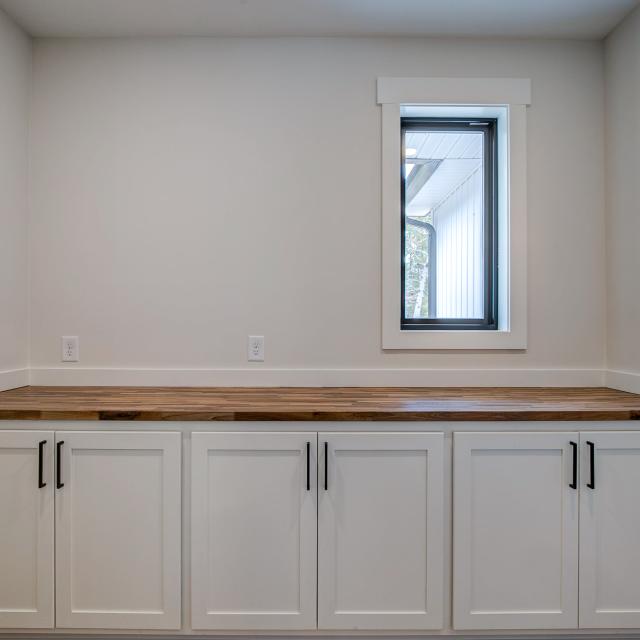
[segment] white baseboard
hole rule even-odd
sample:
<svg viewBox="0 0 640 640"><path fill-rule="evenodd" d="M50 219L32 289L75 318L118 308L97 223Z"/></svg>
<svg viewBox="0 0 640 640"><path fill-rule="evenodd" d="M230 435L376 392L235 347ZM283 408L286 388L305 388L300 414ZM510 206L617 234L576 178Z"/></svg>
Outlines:
<svg viewBox="0 0 640 640"><path fill-rule="evenodd" d="M29 385L29 369L24 368L22 369L0 371L0 392Z"/></svg>
<svg viewBox="0 0 640 640"><path fill-rule="evenodd" d="M640 640L640 633L621 630L603 633L586 629L579 633L574 630L525 631L521 633L513 632L481 632L483 634L439 632L407 632L403 634L373 635L361 632L346 633L337 632L333 635L323 635L323 630L285 634L271 631L263 632L238 632L233 635L212 633L207 635L197 634L184 635L175 633L164 635L144 631L134 634L123 632L106 635L102 632L85 631L66 633L0 633L0 639L5 640L140 640L213 640L418 640L423 639L427 640L439 638L446 640L615 640Z"/></svg>
<svg viewBox="0 0 640 640"><path fill-rule="evenodd" d="M258 368L224 369L123 369L86 368L71 366L55 368L31 368L31 385L62 386L218 386L222 387L239 386L259 386L263 387L294 386L324 387L331 386L398 386L415 387L476 386L537 387L541 386L558 387L595 387L604 385L603 371L596 369L366 369L274 369Z"/></svg>
<svg viewBox="0 0 640 640"><path fill-rule="evenodd" d="M607 370L605 373L605 385L611 388L634 393L640 394L640 373L635 372L612 370Z"/></svg>

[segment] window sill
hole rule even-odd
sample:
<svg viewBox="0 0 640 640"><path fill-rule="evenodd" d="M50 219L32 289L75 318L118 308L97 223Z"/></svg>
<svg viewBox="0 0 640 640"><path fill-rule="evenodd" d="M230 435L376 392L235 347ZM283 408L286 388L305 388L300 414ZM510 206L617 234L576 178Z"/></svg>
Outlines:
<svg viewBox="0 0 640 640"><path fill-rule="evenodd" d="M526 331L504 330L462 330L403 330L399 329L395 331L386 331L383 336L383 349L431 349L435 350L442 349L478 350L499 349L523 350L527 348Z"/></svg>

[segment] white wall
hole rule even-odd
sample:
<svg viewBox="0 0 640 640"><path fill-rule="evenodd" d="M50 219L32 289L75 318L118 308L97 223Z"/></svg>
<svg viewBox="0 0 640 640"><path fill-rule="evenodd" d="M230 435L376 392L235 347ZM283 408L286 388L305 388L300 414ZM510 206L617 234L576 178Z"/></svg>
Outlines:
<svg viewBox="0 0 640 640"><path fill-rule="evenodd" d="M35 382L289 383L508 384L598 384L604 362L605 330L603 110L602 45L596 42L448 40L444 39L202 39L44 40L36 42L32 157L32 363ZM380 109L374 97L377 76L530 76L535 94L529 113L529 349L525 352L382 352L380 344ZM68 375L60 372L60 335L80 335L82 361L62 370L99 369ZM253 366L246 363L246 335L266 336L266 363ZM220 375L126 374L121 369L164 369L223 369ZM226 369L288 369L268 379ZM427 375L424 369L449 369L455 373ZM501 370L493 376L476 372L485 369Z"/></svg>
<svg viewBox="0 0 640 640"><path fill-rule="evenodd" d="M615 386L640 393L640 9L638 9L610 35L605 44L607 149L607 309L607 350L608 382Z"/></svg>
<svg viewBox="0 0 640 640"><path fill-rule="evenodd" d="M28 344L27 188L27 164L29 96L31 72L31 45L29 40L0 9L0 390L27 384Z"/></svg>

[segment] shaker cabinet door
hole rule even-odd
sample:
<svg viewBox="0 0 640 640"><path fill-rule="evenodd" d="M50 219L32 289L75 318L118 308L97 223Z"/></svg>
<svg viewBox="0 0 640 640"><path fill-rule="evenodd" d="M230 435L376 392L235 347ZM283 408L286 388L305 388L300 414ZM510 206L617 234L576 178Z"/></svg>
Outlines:
<svg viewBox="0 0 640 640"><path fill-rule="evenodd" d="M319 433L319 504L318 621L320 629L407 630L441 629L443 625L444 560L443 529L443 433Z"/></svg>
<svg viewBox="0 0 640 640"><path fill-rule="evenodd" d="M56 485L56 626L63 628L137 629L179 629L181 622L181 437L180 433L126 432L75 432L56 432L57 473Z"/></svg>
<svg viewBox="0 0 640 640"><path fill-rule="evenodd" d="M577 464L579 433L456 433L454 437L454 629L549 629L576 628L578 623L578 503Z"/></svg>
<svg viewBox="0 0 640 640"><path fill-rule="evenodd" d="M192 437L191 512L191 581L192 625L194 629L225 630L303 630L316 628L316 568L317 546L316 433L240 433L194 433Z"/></svg>
<svg viewBox="0 0 640 640"><path fill-rule="evenodd" d="M580 626L587 628L640 628L640 432L583 432L581 436L582 448L582 468L580 508Z"/></svg>
<svg viewBox="0 0 640 640"><path fill-rule="evenodd" d="M52 628L54 623L54 516L53 457L54 439L53 432L43 431L1 431L0 439L0 628Z"/></svg>

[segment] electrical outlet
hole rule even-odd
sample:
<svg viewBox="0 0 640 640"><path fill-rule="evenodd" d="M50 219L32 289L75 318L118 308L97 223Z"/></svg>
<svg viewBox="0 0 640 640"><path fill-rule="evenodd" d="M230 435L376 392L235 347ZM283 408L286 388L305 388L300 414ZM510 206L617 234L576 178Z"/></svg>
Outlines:
<svg viewBox="0 0 640 640"><path fill-rule="evenodd" d="M79 361L79 338L76 336L62 336L62 362L75 362Z"/></svg>
<svg viewBox="0 0 640 640"><path fill-rule="evenodd" d="M257 361L261 362L264 361L264 336L248 336L248 361Z"/></svg>

